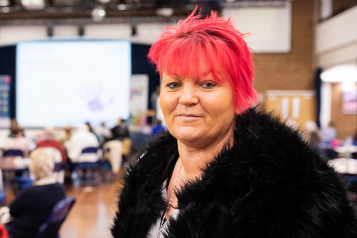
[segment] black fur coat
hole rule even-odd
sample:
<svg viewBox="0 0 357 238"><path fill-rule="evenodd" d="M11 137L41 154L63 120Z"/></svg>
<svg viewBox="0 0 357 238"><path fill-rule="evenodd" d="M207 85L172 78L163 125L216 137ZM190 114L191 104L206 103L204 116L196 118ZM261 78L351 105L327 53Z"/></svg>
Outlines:
<svg viewBox="0 0 357 238"><path fill-rule="evenodd" d="M179 238L226 238L308 238L312 237L331 238L348 238L357 237L357 220L345 190L344 184L339 177L316 152L308 146L297 132L270 115L252 109L236 117L235 144L230 150L224 149L204 170L202 179L187 184L177 195L179 203L179 215L177 220L172 220L166 237ZM164 179L163 172L171 156L177 149L176 139L166 132L150 143L136 165L131 167L125 177L125 185L121 193L118 208L111 234L116 238L145 238L151 226L160 216L167 206L161 195Z"/></svg>

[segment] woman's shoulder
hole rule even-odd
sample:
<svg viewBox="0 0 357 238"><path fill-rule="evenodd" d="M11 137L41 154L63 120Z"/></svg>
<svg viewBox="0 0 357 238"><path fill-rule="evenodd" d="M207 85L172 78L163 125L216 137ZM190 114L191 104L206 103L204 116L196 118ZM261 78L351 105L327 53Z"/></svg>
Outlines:
<svg viewBox="0 0 357 238"><path fill-rule="evenodd" d="M240 148L244 148L244 151L253 156L262 158L263 157L268 157L271 159L275 159L283 163L289 163L294 161L311 160L311 158L315 158L319 157L316 151L311 148L304 138L299 130L289 125L273 112L269 112L259 111L254 108L252 108L237 117L236 121L235 140L235 144Z"/></svg>
<svg viewBox="0 0 357 238"><path fill-rule="evenodd" d="M146 146L139 154L135 163L139 166L149 168L156 167L166 163L177 149L177 142L175 138L167 131L160 131L156 136L152 138L148 141Z"/></svg>

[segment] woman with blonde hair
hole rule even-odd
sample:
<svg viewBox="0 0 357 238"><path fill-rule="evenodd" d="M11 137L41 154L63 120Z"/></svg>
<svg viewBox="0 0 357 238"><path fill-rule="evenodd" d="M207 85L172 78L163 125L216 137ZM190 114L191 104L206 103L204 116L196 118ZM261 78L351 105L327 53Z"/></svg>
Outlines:
<svg viewBox="0 0 357 238"><path fill-rule="evenodd" d="M45 222L50 212L54 205L65 197L65 190L62 184L57 183L56 177L53 174L54 162L50 155L43 149L37 149L31 153L30 173L34 175L35 181L32 186L28 187L21 191L10 205L9 209L11 217L11 221L5 224L7 230L10 238L33 238L41 225Z"/></svg>

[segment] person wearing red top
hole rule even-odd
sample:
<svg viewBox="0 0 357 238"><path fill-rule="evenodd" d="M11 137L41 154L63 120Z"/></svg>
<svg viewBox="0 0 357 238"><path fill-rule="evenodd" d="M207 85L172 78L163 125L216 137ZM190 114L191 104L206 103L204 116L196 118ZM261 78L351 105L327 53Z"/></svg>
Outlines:
<svg viewBox="0 0 357 238"><path fill-rule="evenodd" d="M45 140L38 141L36 145L36 148L51 147L59 150L61 154L62 158L62 161L65 162L67 158L67 156L64 149L62 144L54 139L55 138L54 133L54 129L51 127L47 127L49 128L45 128Z"/></svg>

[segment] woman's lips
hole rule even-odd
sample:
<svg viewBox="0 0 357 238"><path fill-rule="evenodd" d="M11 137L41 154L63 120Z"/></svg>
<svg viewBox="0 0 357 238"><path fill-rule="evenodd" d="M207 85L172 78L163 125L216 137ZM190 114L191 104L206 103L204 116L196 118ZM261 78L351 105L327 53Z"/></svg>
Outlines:
<svg viewBox="0 0 357 238"><path fill-rule="evenodd" d="M178 115L177 117L184 120L194 120L199 118L201 117L196 115L190 114L180 114L182 115Z"/></svg>

